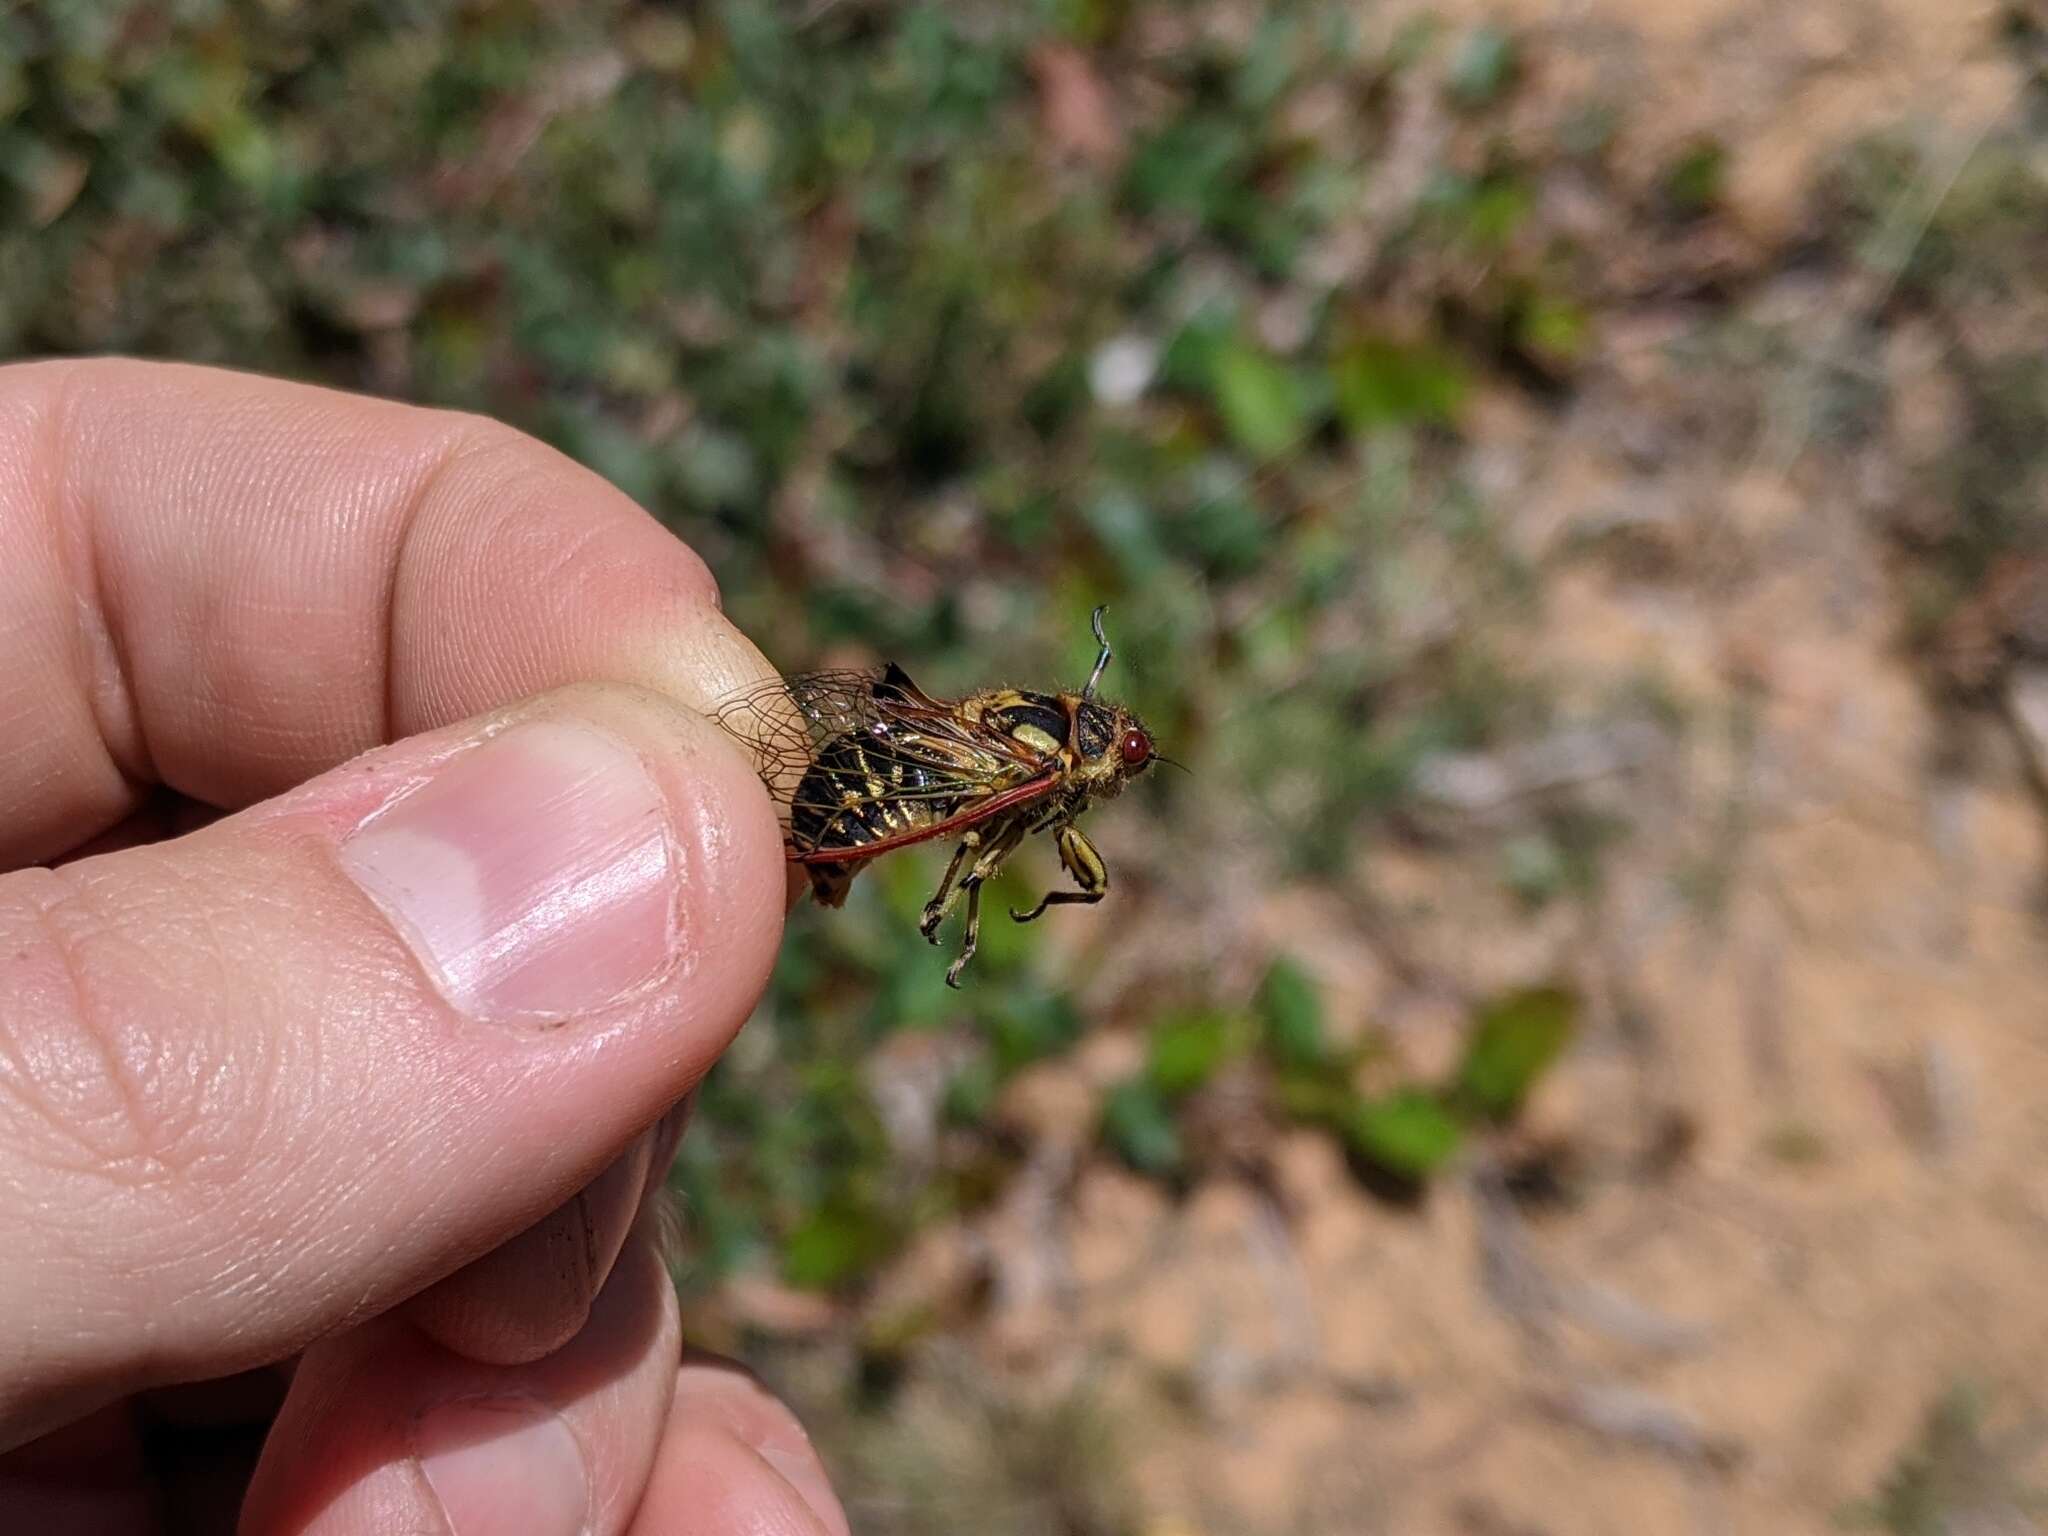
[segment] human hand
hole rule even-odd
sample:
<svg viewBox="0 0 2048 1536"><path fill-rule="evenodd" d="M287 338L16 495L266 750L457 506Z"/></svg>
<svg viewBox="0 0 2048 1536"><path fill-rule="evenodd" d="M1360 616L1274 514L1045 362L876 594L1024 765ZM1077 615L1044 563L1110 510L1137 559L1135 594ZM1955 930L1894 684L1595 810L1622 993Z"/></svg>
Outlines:
<svg viewBox="0 0 2048 1536"><path fill-rule="evenodd" d="M754 1006L779 937L786 885L774 812L747 762L696 710L771 671L721 615L704 565L616 490L541 445L488 422L208 370L118 361L0 368L0 1093L0 1530L81 1533L233 1528L252 1533L801 1535L846 1531L845 1519L795 1419L738 1371L682 1357L676 1308L647 1215L680 1131L680 1103Z"/></svg>

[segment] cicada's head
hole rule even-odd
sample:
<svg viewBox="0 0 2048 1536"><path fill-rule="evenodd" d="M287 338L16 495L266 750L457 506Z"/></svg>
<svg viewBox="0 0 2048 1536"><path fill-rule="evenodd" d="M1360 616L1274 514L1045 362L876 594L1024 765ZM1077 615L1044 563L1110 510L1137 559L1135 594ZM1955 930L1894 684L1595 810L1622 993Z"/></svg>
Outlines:
<svg viewBox="0 0 2048 1536"><path fill-rule="evenodd" d="M1128 709L1111 703L1085 698L1075 701L1076 776L1096 795L1114 795L1127 781L1144 771L1155 759L1156 753L1151 734Z"/></svg>

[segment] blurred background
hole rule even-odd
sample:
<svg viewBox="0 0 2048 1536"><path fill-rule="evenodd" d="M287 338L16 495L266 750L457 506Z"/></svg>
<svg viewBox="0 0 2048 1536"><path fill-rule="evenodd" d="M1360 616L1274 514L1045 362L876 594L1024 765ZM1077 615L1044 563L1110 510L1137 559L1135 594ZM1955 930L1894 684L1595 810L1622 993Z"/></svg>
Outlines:
<svg viewBox="0 0 2048 1536"><path fill-rule="evenodd" d="M745 1355L807 1412L863 1532L1053 1536L2036 1531L2048 1482L2048 1037L2042 836L2048 765L2048 9L2030 0L702 0L153 0L0 3L0 354L127 351L233 365L495 414L617 481L709 558L734 616L785 670L898 660L931 691L1078 682L1098 601L1119 649L1107 682L1182 763L1089 820L1115 877L1109 902L1022 930L997 917L960 994L913 927L944 850L882 861L839 914L800 908L770 998L710 1084L676 1173L691 1240L679 1280L697 1339ZM1038 848L1016 861L995 910L1057 875Z"/></svg>

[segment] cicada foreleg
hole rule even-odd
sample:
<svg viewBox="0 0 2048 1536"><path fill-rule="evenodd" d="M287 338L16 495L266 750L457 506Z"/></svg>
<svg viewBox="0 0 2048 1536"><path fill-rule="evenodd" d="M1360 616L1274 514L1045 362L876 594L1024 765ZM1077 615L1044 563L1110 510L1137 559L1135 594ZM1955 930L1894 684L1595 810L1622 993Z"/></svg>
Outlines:
<svg viewBox="0 0 2048 1536"><path fill-rule="evenodd" d="M1084 834L1070 822L1058 827L1056 839L1061 864L1075 880L1078 891L1050 891L1029 912L1010 911L1014 920L1021 923L1035 920L1050 907L1069 904L1091 904L1101 901L1107 893L1109 881L1106 865Z"/></svg>

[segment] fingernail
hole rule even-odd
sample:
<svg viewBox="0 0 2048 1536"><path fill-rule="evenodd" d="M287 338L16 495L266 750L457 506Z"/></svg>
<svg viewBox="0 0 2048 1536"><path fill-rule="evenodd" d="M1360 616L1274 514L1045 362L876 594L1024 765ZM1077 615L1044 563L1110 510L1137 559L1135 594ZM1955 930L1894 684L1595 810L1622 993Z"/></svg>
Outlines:
<svg viewBox="0 0 2048 1536"><path fill-rule="evenodd" d="M579 1444L562 1419L539 1402L522 1399L453 1402L424 1413L416 1429L416 1449L424 1476L443 1512L450 1536L575 1536L587 1526L590 1485Z"/></svg>
<svg viewBox="0 0 2048 1536"><path fill-rule="evenodd" d="M605 1007L662 976L676 956L672 838L665 798L635 753L621 742L578 725L547 721L518 725L447 762L434 777L354 832L341 848L342 866L394 923L453 1007L479 1018L555 1020Z"/></svg>

